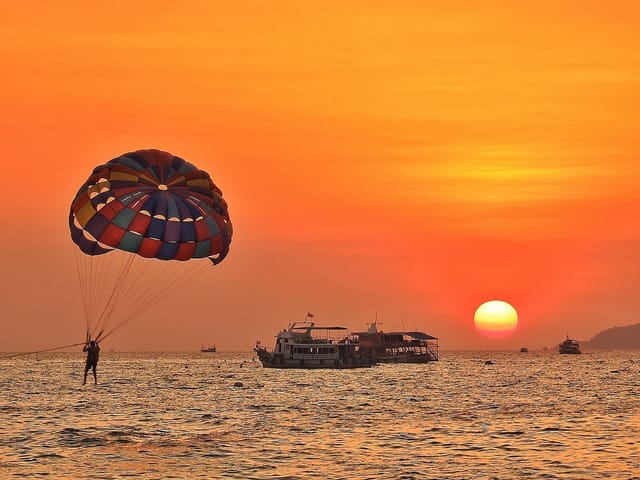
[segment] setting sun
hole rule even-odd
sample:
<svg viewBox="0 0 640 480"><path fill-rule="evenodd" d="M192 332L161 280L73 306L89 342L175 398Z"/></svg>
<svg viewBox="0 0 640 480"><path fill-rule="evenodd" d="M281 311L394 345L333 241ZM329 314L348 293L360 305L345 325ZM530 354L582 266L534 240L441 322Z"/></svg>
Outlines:
<svg viewBox="0 0 640 480"><path fill-rule="evenodd" d="M516 329L518 322L518 316L514 307L506 302L498 300L492 300L484 303L477 308L474 317L474 323L478 331L483 335L490 338L503 338L508 336Z"/></svg>

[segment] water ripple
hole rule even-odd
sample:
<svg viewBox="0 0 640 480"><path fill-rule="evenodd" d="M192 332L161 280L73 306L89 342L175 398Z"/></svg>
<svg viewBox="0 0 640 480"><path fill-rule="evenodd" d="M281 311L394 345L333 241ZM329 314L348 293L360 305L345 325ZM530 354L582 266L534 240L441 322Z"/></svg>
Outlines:
<svg viewBox="0 0 640 480"><path fill-rule="evenodd" d="M104 354L99 368L99 386L81 386L83 358L80 354L48 354L39 356L39 362L0 358L0 477L102 478L106 479L139 478L334 479L491 479L496 478L599 479L639 479L640 399L636 393L640 385L638 352L613 352L569 358L548 352L444 353L440 362L426 365L385 365L355 371L283 371L264 369L247 354Z"/></svg>

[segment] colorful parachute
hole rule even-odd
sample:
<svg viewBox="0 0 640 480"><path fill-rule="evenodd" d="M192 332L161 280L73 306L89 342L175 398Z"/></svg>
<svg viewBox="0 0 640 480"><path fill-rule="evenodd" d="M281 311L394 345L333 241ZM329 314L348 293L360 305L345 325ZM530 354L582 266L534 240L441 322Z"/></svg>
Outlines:
<svg viewBox="0 0 640 480"><path fill-rule="evenodd" d="M166 260L184 260L208 257L217 265L228 253L232 230L226 203L222 198L222 192L214 184L208 174L182 159L169 153L158 150L140 150L122 155L95 169L92 174L78 192L71 205L69 223L72 239L85 254L98 255L117 249L135 253L144 257Z"/></svg>
<svg viewBox="0 0 640 480"><path fill-rule="evenodd" d="M212 181L209 174L181 158L160 150L140 150L123 154L96 168L79 190L72 202L69 215L69 226L72 240L77 246L76 257L88 337L105 337L153 305L155 301L203 271L203 260L209 259L214 265L220 263L228 253L232 235L232 226L222 192Z"/></svg>

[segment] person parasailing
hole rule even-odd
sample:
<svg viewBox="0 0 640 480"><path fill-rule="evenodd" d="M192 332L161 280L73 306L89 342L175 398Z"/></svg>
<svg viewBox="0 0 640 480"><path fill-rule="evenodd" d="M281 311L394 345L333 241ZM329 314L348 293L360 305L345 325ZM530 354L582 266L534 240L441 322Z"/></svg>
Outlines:
<svg viewBox="0 0 640 480"><path fill-rule="evenodd" d="M87 352L87 355L85 367L83 385L87 384L86 383L87 375L90 369L92 370L95 384L97 385L97 364L99 360L99 356L100 348L97 340L87 340L87 342L83 348L83 352Z"/></svg>

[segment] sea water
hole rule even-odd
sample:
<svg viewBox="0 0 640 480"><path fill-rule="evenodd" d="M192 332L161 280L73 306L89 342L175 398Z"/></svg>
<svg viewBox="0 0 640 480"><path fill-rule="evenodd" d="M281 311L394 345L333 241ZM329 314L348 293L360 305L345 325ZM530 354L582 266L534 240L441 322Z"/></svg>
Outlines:
<svg viewBox="0 0 640 480"><path fill-rule="evenodd" d="M97 387L90 375L86 386L82 385L84 358L81 352L0 357L0 478L155 479L501 479L522 478L569 479L640 479L640 352L588 352L582 355L560 355L554 351L526 352L443 352L440 361L419 365L399 364L352 370L265 370L251 353L102 353Z"/></svg>

